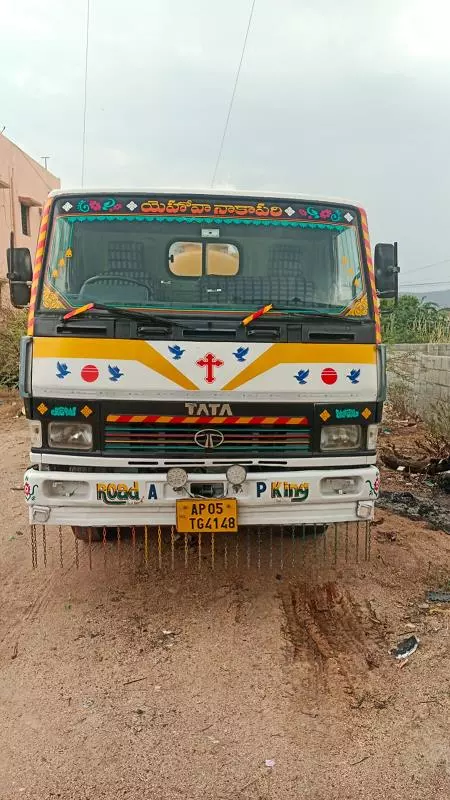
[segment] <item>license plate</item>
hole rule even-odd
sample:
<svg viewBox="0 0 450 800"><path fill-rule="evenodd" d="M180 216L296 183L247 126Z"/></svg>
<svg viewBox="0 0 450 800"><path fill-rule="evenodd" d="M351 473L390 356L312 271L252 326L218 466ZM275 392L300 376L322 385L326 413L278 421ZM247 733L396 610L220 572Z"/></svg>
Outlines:
<svg viewBox="0 0 450 800"><path fill-rule="evenodd" d="M217 500L200 499L196 500L176 500L177 531L181 533L195 533L200 534L204 532L227 533L237 533L237 499L231 499Z"/></svg>

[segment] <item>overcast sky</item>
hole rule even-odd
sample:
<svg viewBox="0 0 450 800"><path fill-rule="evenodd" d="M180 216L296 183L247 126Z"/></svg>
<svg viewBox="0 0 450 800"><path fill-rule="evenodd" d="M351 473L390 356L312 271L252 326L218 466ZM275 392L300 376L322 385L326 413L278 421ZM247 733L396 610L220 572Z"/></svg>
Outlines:
<svg viewBox="0 0 450 800"><path fill-rule="evenodd" d="M427 284L446 280L450 289L450 261L422 271L416 268L450 258L450 3L446 0L257 0L216 185L343 197L362 203L368 210L373 242L398 239L403 279ZM85 185L111 187L210 186L251 6L251 0L228 0L219 4L206 0L91 0L89 55ZM75 3L62 0L0 0L1 31L0 64L0 129L36 159L50 154L49 168L61 178L64 187L80 186L82 142L87 0Z"/></svg>

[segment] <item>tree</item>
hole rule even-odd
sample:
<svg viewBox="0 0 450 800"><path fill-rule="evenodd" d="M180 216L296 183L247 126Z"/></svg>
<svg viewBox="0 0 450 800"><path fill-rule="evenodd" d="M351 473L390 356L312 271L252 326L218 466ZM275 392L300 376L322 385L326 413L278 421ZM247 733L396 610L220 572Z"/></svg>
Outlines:
<svg viewBox="0 0 450 800"><path fill-rule="evenodd" d="M435 342L450 342L450 320L446 312L434 303L427 302L417 296L407 295L402 295L399 299L397 306L393 306L391 301L381 300L383 339L386 343L412 343Z"/></svg>

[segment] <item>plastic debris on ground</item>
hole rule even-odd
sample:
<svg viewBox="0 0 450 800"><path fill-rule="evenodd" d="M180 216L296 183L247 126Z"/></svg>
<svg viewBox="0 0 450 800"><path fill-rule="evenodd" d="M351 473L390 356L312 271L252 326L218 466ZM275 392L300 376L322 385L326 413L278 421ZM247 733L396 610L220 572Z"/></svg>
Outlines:
<svg viewBox="0 0 450 800"><path fill-rule="evenodd" d="M396 659L401 660L406 659L416 651L419 645L419 639L414 635L399 642L396 647L390 650L391 655L393 655Z"/></svg>
<svg viewBox="0 0 450 800"><path fill-rule="evenodd" d="M440 591L428 591L426 594L426 600L430 602L445 603L450 603L450 592Z"/></svg>

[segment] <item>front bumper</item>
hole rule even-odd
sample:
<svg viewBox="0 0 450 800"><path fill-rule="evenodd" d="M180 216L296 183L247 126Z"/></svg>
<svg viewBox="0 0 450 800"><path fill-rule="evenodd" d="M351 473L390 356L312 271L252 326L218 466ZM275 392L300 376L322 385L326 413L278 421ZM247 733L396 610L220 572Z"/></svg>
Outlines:
<svg viewBox="0 0 450 800"><path fill-rule="evenodd" d="M238 520L241 525L294 525L354 521L372 518L379 485L379 472L375 466L360 466L351 468L278 471L248 474L245 482L239 490L229 484L224 474L189 474L187 489L195 493L195 484L215 484L224 497L236 497L238 502ZM106 526L176 525L176 500L189 498L188 490L175 491L171 488L162 474L75 473L64 471L41 471L31 467L25 474L25 494L29 508L30 522L61 525ZM351 493L331 492L325 481L329 479L357 479Z"/></svg>

